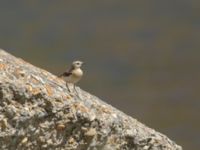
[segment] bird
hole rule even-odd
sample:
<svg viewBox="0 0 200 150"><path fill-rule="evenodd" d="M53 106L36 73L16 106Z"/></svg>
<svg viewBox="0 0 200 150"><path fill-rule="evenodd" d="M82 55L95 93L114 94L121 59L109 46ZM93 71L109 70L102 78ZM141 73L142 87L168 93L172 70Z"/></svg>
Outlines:
<svg viewBox="0 0 200 150"><path fill-rule="evenodd" d="M78 60L74 61L73 61L70 67L70 68L60 75L58 76L63 79L64 79L65 82L66 80L66 85L69 91L70 92L71 92L70 87L69 89L68 83L71 84L73 84L74 89L76 92L75 84L81 79L83 75L83 71L82 71L81 67L83 64L83 62Z"/></svg>

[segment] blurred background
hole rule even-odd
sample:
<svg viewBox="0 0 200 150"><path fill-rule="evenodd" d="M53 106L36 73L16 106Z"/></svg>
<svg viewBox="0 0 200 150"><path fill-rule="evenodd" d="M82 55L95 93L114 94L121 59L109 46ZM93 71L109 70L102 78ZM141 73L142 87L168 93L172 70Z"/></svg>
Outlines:
<svg viewBox="0 0 200 150"><path fill-rule="evenodd" d="M28 0L15 1L5 0L0 2L0 47L17 56L22 58L31 63L47 70L57 75L63 72L70 64L72 60L80 59L86 63L83 67L85 71L85 75L79 85L83 89L95 95L152 128L165 134L180 145L185 149L196 150L200 149L200 66L200 1L194 0L171 0L163 1L159 0L145 1L136 1L130 0L124 1L116 0L104 1L78 1Z"/></svg>

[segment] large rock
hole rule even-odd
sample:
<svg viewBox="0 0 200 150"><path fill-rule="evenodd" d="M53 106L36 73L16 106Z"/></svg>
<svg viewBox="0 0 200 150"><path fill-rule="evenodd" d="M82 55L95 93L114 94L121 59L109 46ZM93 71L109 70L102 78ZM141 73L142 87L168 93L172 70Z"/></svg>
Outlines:
<svg viewBox="0 0 200 150"><path fill-rule="evenodd" d="M38 68L1 50L0 53L0 115L0 149L5 150L37 150L41 149L74 150L140 150L181 150L181 147L176 144L164 135L154 130L147 127L138 121L107 104L96 97L84 91L77 87L77 92L68 93L65 82L48 72Z"/></svg>

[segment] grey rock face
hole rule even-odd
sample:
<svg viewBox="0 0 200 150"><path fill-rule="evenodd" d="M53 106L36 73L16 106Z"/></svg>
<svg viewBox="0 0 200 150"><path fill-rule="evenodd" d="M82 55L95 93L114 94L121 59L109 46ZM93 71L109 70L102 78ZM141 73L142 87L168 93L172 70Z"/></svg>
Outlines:
<svg viewBox="0 0 200 150"><path fill-rule="evenodd" d="M38 68L1 50L0 53L0 115L0 149L5 150L68 150L181 150L182 148L169 139L164 135L154 130L147 127L141 123L100 100L100 99L84 91L77 87L77 93L69 93L66 87L65 82L48 72Z"/></svg>

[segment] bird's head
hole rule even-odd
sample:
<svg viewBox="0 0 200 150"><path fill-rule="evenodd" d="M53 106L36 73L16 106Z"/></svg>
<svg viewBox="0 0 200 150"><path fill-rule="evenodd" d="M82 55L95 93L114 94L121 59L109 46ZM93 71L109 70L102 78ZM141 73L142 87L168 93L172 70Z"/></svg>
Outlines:
<svg viewBox="0 0 200 150"><path fill-rule="evenodd" d="M76 68L80 68L82 66L83 62L81 61L74 61L72 64L73 67Z"/></svg>

